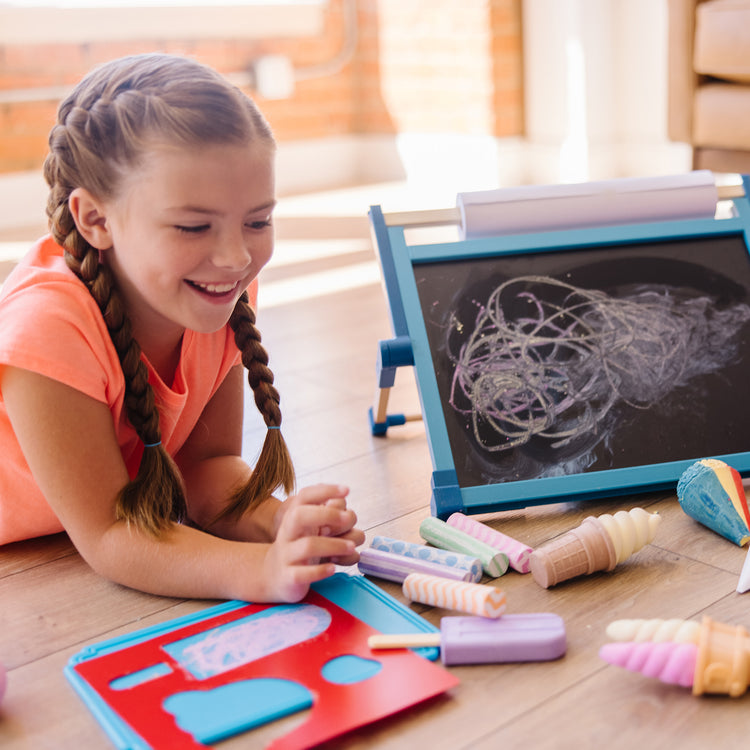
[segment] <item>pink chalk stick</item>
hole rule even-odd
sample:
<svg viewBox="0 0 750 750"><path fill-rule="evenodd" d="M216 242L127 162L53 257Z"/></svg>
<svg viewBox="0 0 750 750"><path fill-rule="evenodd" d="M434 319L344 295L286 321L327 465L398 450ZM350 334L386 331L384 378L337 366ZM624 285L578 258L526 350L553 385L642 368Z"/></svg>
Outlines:
<svg viewBox="0 0 750 750"><path fill-rule="evenodd" d="M455 512L447 519L447 523L480 541L507 555L511 567L518 572L526 573L530 571L529 557L533 551L532 548L502 533L493 529L487 525L470 518L459 512Z"/></svg>

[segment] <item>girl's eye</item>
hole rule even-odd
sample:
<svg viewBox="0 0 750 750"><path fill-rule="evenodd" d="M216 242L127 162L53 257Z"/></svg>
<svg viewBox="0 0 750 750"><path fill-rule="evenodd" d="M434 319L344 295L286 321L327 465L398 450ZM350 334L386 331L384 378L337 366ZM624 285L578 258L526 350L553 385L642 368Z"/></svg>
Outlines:
<svg viewBox="0 0 750 750"><path fill-rule="evenodd" d="M204 224L205 225L188 226L180 225L174 226L177 230L184 233L195 234L207 231L210 227L210 225Z"/></svg>
<svg viewBox="0 0 750 750"><path fill-rule="evenodd" d="M252 229L257 230L264 229L271 226L271 219L266 220L261 220L250 222L246 225Z"/></svg>

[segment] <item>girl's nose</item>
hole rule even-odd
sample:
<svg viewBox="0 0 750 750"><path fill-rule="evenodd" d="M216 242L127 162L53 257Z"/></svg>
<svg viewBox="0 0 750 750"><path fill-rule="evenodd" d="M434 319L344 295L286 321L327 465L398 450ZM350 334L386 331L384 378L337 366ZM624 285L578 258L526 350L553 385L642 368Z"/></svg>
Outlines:
<svg viewBox="0 0 750 750"><path fill-rule="evenodd" d="M212 258L214 265L221 268L242 269L248 266L252 261L252 255L248 239L241 234L237 236L225 237L218 243Z"/></svg>

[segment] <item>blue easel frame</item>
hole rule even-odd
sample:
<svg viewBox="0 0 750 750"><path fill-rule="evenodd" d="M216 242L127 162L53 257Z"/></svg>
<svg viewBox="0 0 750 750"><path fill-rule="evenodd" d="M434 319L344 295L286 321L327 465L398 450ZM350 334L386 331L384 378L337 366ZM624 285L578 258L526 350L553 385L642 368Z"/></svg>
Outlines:
<svg viewBox="0 0 750 750"><path fill-rule="evenodd" d="M398 367L414 366L423 417L433 465L431 507L433 515L444 519L454 512L477 514L556 502L584 500L676 488L677 479L696 458L641 466L466 487L459 486L414 275L414 266L421 263L573 249L653 241L741 235L750 254L750 177L743 175L744 196L733 198L736 215L730 218L650 222L512 235L434 244L407 244L405 232L408 227L384 215L380 206L371 206L369 214L374 242L379 254L394 338L379 342L377 365L378 386L385 394L393 385ZM402 424L409 418L401 414L389 415L383 412L387 396L376 411L370 410L370 424L373 435L385 436L389 427ZM750 473L750 452L713 456L725 461L743 475Z"/></svg>

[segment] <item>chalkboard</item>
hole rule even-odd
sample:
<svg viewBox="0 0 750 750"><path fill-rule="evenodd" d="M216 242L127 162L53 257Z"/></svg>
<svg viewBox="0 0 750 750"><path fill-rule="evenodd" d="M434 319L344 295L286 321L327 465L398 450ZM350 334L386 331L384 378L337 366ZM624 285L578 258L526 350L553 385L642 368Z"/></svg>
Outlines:
<svg viewBox="0 0 750 750"><path fill-rule="evenodd" d="M444 415L460 486L558 476L750 450L750 264L743 239L739 235L602 248L421 264L413 268Z"/></svg>
<svg viewBox="0 0 750 750"><path fill-rule="evenodd" d="M563 500L580 500L674 488L680 475L693 461L710 456L723 459L745 476L750 474L750 206L746 196L736 200L730 218L656 222L555 231L416 245L407 243L404 227L387 223L378 206L370 214L381 262L398 352L408 341L411 357L396 363L414 365L433 468L432 513L444 518L452 512L479 513Z"/></svg>

